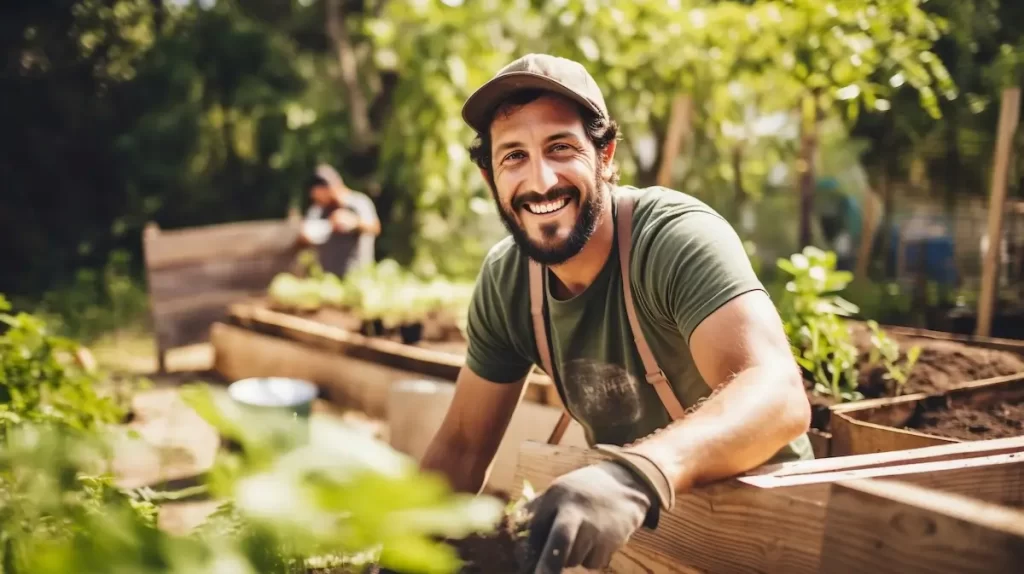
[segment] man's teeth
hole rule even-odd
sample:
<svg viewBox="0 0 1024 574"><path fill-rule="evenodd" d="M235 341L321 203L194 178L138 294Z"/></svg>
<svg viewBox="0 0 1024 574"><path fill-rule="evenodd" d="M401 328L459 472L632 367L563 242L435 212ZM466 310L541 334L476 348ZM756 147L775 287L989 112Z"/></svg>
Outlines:
<svg viewBox="0 0 1024 574"><path fill-rule="evenodd" d="M529 211L535 214L544 214L559 210L567 205L570 200L567 196L557 200L540 203L527 203L526 206Z"/></svg>

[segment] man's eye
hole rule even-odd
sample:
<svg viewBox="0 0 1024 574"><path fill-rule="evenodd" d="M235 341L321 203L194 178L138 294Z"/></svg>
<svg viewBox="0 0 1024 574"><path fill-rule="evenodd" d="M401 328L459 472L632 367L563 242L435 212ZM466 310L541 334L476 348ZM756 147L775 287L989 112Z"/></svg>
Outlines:
<svg viewBox="0 0 1024 574"><path fill-rule="evenodd" d="M551 146L551 150L555 152L569 151L573 149L570 145L563 143L558 143Z"/></svg>
<svg viewBox="0 0 1024 574"><path fill-rule="evenodd" d="M503 161L513 161L524 158L526 155L519 151L515 151L508 154L504 157Z"/></svg>

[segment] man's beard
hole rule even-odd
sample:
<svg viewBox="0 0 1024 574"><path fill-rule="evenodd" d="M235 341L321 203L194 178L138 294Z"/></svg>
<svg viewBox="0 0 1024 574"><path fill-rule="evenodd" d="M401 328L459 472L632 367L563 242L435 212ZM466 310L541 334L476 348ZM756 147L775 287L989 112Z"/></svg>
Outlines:
<svg viewBox="0 0 1024 574"><path fill-rule="evenodd" d="M563 187L550 190L542 196L538 194L529 194L513 199L511 212L498 201L496 189L492 184L492 192L499 207L499 211L504 225L522 252L531 259L543 265L557 265L565 262L579 253L595 231L599 217L604 207L603 182L595 174L595 190L584 202L580 190L575 187ZM579 212L570 234L562 243L551 246L538 245L532 241L517 220L515 213L522 209L524 202L530 200L555 199L567 195L579 204ZM542 234L550 238L558 230L555 223L540 226Z"/></svg>

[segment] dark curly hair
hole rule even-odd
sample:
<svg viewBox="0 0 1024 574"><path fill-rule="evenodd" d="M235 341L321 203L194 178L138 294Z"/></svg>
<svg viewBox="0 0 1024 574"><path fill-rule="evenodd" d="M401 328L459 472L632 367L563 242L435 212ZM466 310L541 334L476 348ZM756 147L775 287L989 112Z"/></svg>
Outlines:
<svg viewBox="0 0 1024 574"><path fill-rule="evenodd" d="M600 116L583 106L577 103L577 108L581 116L587 136L598 152L604 152L610 144L618 138L619 130L617 123L612 119ZM470 156L476 165L487 172L493 189L494 182L491 158L491 139L489 130L476 134L476 138L468 149ZM487 122L488 127L498 113L508 114L514 109L525 105L551 92L539 89L525 89L513 92L496 106ZM606 182L616 184L619 180L619 168L613 161Z"/></svg>

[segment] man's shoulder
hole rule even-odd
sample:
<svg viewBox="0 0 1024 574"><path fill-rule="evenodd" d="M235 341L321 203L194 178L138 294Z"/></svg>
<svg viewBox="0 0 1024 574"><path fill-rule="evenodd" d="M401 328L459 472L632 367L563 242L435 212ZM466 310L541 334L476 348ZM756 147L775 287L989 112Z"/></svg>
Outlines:
<svg viewBox="0 0 1024 574"><path fill-rule="evenodd" d="M481 268L481 278L495 285L510 288L516 284L524 258L519 248L511 236L506 236L491 247L485 256Z"/></svg>
<svg viewBox="0 0 1024 574"><path fill-rule="evenodd" d="M642 188L629 188L629 192L636 196L633 219L633 254L637 265L656 255L671 256L687 246L691 247L721 240L722 233L731 235L734 231L732 225L720 214L707 204L690 194L665 187L653 186Z"/></svg>
<svg viewBox="0 0 1024 574"><path fill-rule="evenodd" d="M620 192L628 194L635 198L634 219L642 225L649 220L663 220L676 218L682 215L695 212L703 212L714 216L721 217L713 208L698 198L687 193L660 186L653 186L642 188L626 186L620 188Z"/></svg>

